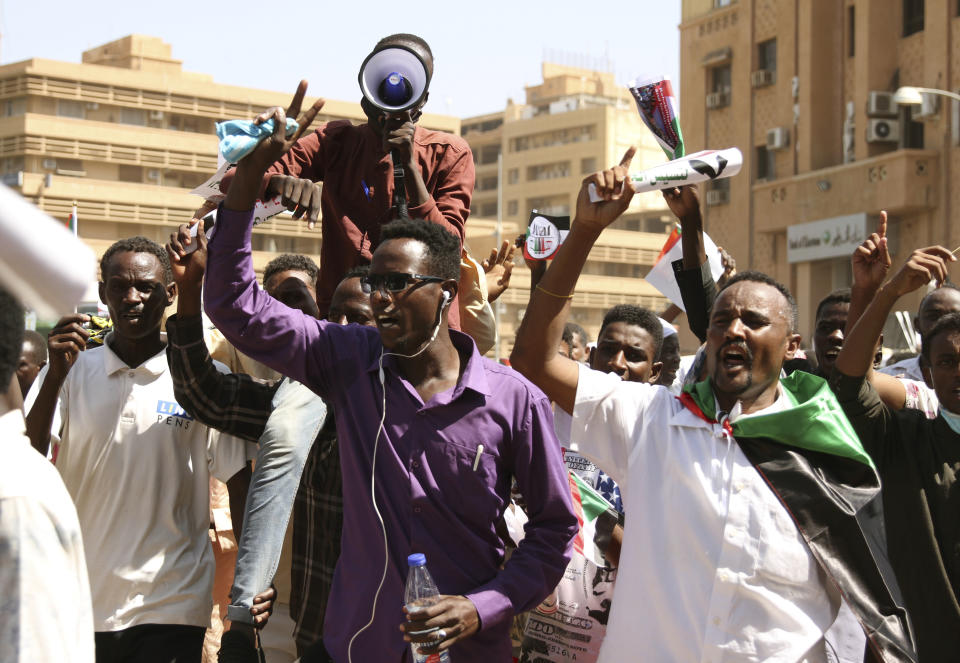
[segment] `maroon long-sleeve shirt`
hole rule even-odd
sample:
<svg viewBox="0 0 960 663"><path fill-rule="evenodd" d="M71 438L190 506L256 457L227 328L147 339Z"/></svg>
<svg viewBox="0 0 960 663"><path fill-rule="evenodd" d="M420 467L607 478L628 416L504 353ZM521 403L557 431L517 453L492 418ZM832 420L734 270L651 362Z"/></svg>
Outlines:
<svg viewBox="0 0 960 663"><path fill-rule="evenodd" d="M324 123L314 132L301 138L286 155L268 169L259 193L261 198L271 176L278 173L323 182L321 199L322 237L320 276L317 291L321 314L325 315L334 290L345 272L356 265L369 262L379 241L380 227L396 217L393 205L393 166L389 153L384 153L381 138L368 124L353 125L347 120ZM462 138L446 133L428 130L417 126L414 135L414 153L430 198L424 204L409 207L410 218L420 218L440 224L463 239L474 184L475 172L471 149ZM449 312L450 325L459 328L458 306L452 305ZM231 172L222 179L221 188L225 193L233 177Z"/></svg>

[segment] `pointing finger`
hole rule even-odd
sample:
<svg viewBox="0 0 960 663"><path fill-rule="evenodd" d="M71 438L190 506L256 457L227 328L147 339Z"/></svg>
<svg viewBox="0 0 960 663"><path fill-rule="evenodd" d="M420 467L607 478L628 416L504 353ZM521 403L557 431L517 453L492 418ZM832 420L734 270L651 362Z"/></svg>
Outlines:
<svg viewBox="0 0 960 663"><path fill-rule="evenodd" d="M629 168L629 167L637 149L635 146L631 145L627 150L624 155L619 165L625 168Z"/></svg>

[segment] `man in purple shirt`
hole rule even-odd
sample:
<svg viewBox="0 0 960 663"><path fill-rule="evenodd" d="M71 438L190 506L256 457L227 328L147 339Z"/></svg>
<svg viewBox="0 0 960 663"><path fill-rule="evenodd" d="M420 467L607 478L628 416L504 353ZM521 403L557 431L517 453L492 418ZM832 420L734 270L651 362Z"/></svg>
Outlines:
<svg viewBox="0 0 960 663"><path fill-rule="evenodd" d="M549 401L538 388L512 370L480 357L470 337L447 328L447 307L456 294L460 252L458 238L437 225L422 221L393 222L385 226L366 280L378 329L319 321L274 300L257 286L251 258L252 208L264 171L296 141L277 132L240 162L211 239L204 297L208 315L239 350L311 388L336 409L344 487L344 522L340 560L336 570L324 628L324 645L335 662L409 661L411 640L432 644L422 652L449 650L457 663L511 660L509 631L512 615L535 607L557 584L567 563L577 526ZM408 617L402 608L407 555L421 551L443 597L437 604ZM524 495L530 520L523 541L504 566L504 543L495 527L507 506L513 477ZM306 86L302 83L288 113L297 114ZM298 118L302 131L316 115L317 105ZM280 108L271 111L276 127L284 127L286 117Z"/></svg>

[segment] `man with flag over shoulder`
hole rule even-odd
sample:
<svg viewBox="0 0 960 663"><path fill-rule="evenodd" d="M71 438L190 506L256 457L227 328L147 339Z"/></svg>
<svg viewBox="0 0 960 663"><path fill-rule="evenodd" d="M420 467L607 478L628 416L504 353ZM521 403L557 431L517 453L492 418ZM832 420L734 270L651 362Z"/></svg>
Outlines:
<svg viewBox="0 0 960 663"><path fill-rule="evenodd" d="M878 475L825 380L800 372L780 380L782 362L793 357L799 345L795 303L787 288L760 272L742 272L724 284L710 314L706 336L707 380L689 386L679 398L663 387L623 380L580 365L555 353L580 272L599 234L626 210L635 192L627 173L634 151L632 147L617 167L588 176L582 184L571 232L537 287L517 337L511 363L572 417L571 446L617 480L629 518L621 553L616 595L599 661L603 663L637 660L637 643L643 643L643 660L685 662L784 661L811 662L829 661L824 635L836 621L843 599L866 632L866 661L916 661L912 637L883 545ZM591 204L588 188L592 183L603 199Z"/></svg>

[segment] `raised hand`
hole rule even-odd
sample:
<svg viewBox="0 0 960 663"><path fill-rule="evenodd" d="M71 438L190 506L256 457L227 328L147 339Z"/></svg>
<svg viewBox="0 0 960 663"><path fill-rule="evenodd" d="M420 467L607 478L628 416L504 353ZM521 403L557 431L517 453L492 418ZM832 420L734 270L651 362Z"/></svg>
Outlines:
<svg viewBox="0 0 960 663"><path fill-rule="evenodd" d="M293 212L293 219L300 219L307 213L308 220L317 218L319 214L321 189L319 184L310 180L289 175L275 174L270 179L265 194L268 198L277 195L281 195L281 202L289 211Z"/></svg>
<svg viewBox="0 0 960 663"><path fill-rule="evenodd" d="M914 251L907 262L891 279L887 286L898 297L913 291L934 281L940 286L948 277L948 263L956 261L956 257L947 249L941 246L933 246Z"/></svg>
<svg viewBox="0 0 960 663"><path fill-rule="evenodd" d="M672 188L663 190L663 195L672 213L680 220L681 226L683 226L685 221L695 220L699 220L701 215L698 190L696 185L684 185L686 186Z"/></svg>
<svg viewBox="0 0 960 663"><path fill-rule="evenodd" d="M291 103L286 112L280 107L269 109L255 118L254 122L260 124L270 119L274 120L274 130L270 137L260 142L252 152L240 160L224 204L227 209L241 211L252 209L266 169L285 154L297 141L313 121L325 102L321 98L304 112L300 110L308 84L304 79L299 85ZM275 184L276 177L271 179L267 190L287 195L287 205L294 205L297 218L306 213L309 228L313 228L320 214L319 190L311 183L310 189L302 185L299 194L295 191L296 185L287 183ZM292 136L286 137L286 116L296 116L299 126Z"/></svg>
<svg viewBox="0 0 960 663"><path fill-rule="evenodd" d="M480 263L485 274L488 294L488 302L493 302L508 288L514 266L513 258L517 247L511 244L508 240L504 240L498 251L495 246L491 251L490 255Z"/></svg>
<svg viewBox="0 0 960 663"><path fill-rule="evenodd" d="M868 237L855 250L851 258L854 288L874 292L882 284L888 273L891 263L890 255L888 250L886 234L887 226L887 211L881 211L877 230Z"/></svg>
<svg viewBox="0 0 960 663"><path fill-rule="evenodd" d="M592 174L583 180L577 201L575 222L583 228L589 228L599 232L616 220L628 207L635 192L633 184L629 176L629 166L637 149L632 145L626 152L618 165L610 169ZM595 185L596 193L602 199L595 203L590 202L589 185Z"/></svg>
<svg viewBox="0 0 960 663"><path fill-rule="evenodd" d="M254 124L261 124L270 119L274 119L274 130L270 137L260 142L252 152L241 160L238 166L238 172L243 165L263 171L287 152L296 143L313 121L325 103L324 99L319 99L308 109L301 114L301 107L308 85L307 80L301 80L291 102L285 112L281 107L276 107L266 110L254 119ZM292 136L286 137L286 117L296 117L299 126Z"/></svg>
<svg viewBox="0 0 960 663"><path fill-rule="evenodd" d="M62 382L76 361L79 355L86 347L86 342L90 335L90 331L81 326L90 320L89 316L82 314L70 314L61 318L53 329L48 333L49 377Z"/></svg>
<svg viewBox="0 0 960 663"><path fill-rule="evenodd" d="M736 265L736 261L734 257L722 247L717 246L717 249L721 257L721 263L724 271L717 281L717 287L721 289L737 272Z"/></svg>
<svg viewBox="0 0 960 663"><path fill-rule="evenodd" d="M195 287L200 287L205 270L207 258L207 240L203 227L202 221L197 221L197 237L191 237L191 229L194 223L181 224L176 232L172 233L166 247L171 264L174 280L182 293L184 288Z"/></svg>

